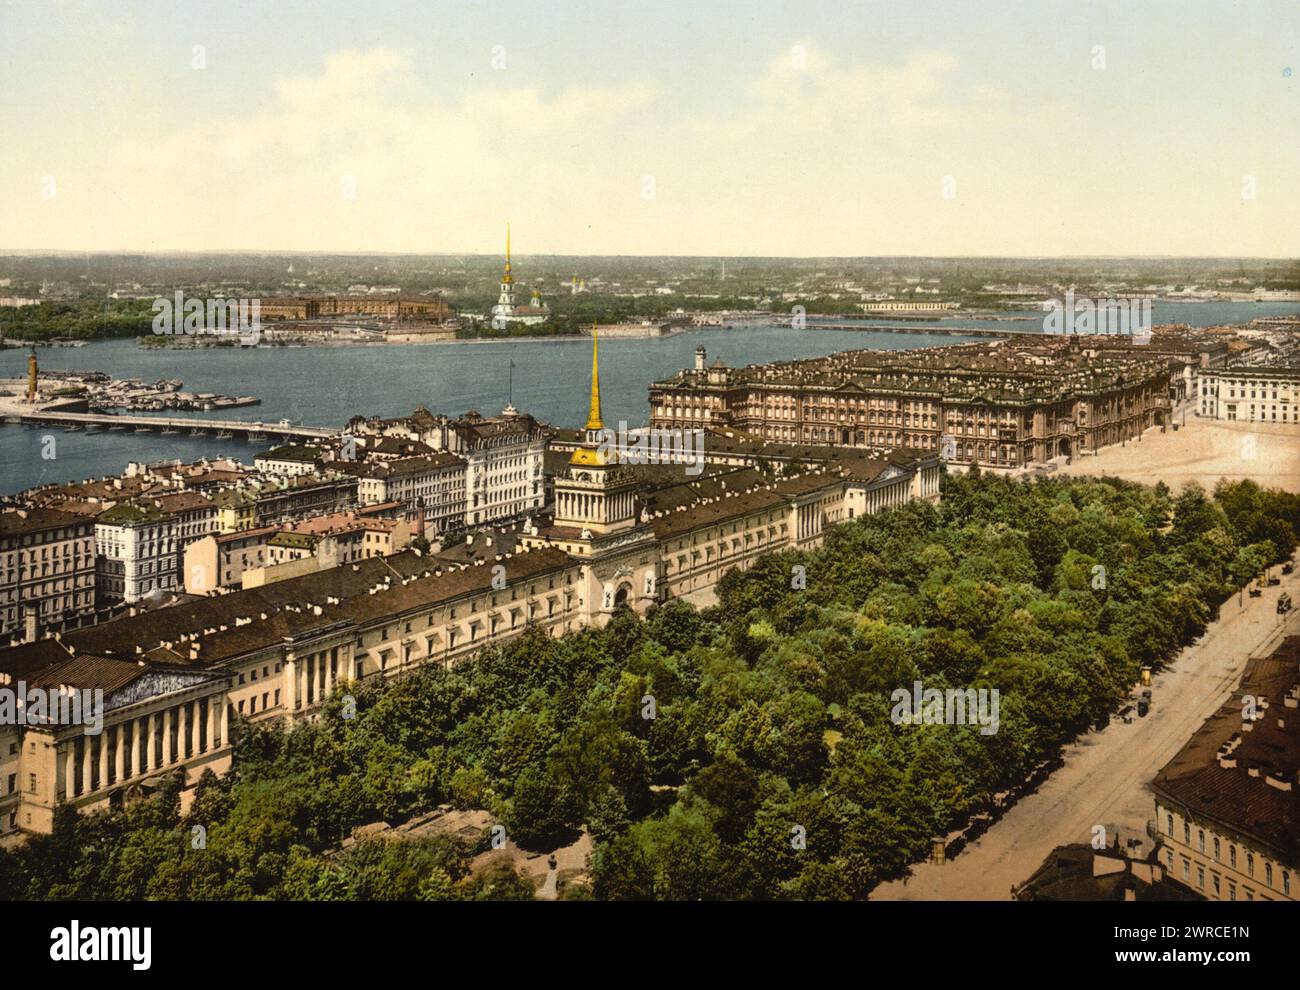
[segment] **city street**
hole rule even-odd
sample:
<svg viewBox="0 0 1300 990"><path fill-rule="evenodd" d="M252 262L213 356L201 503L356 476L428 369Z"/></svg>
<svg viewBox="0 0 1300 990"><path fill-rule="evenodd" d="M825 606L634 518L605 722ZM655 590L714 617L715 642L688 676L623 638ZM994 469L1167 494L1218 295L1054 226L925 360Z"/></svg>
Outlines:
<svg viewBox="0 0 1300 990"><path fill-rule="evenodd" d="M1267 588L1261 598L1234 597L1223 604L1221 619L1162 672L1152 676L1152 713L1127 725L1116 718L1104 730L1089 732L1064 750L1065 764L957 856L944 865L918 864L908 881L883 884L871 895L873 900L952 900L1009 899L1012 885L1024 882L1057 845L1090 841L1095 825L1104 825L1110 838L1117 827L1125 835L1145 835L1146 822L1153 817L1153 798L1146 785L1188 739L1198 726L1223 703L1237 682L1247 657L1269 654L1284 634L1300 633L1300 613L1293 609L1284 624L1275 611L1279 592L1289 591L1294 599L1300 590L1300 572L1284 577L1281 587Z"/></svg>

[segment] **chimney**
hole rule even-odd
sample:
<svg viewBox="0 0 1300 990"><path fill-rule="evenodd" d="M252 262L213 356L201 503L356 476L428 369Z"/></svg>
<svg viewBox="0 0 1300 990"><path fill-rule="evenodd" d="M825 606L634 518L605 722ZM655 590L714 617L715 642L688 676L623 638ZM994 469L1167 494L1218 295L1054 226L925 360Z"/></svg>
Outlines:
<svg viewBox="0 0 1300 990"><path fill-rule="evenodd" d="M24 626L23 643L34 643L39 637L39 609L37 605L28 604L23 606L23 620Z"/></svg>

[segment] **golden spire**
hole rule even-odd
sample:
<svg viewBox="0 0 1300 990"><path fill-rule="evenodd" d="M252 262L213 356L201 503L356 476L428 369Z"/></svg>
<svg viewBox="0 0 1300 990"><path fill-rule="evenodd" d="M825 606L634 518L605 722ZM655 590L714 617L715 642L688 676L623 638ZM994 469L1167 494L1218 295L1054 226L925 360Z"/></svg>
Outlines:
<svg viewBox="0 0 1300 990"><path fill-rule="evenodd" d="M511 256L510 233L510 225L507 221L506 256L506 260L504 273L502 281L508 283L513 281L511 273Z"/></svg>
<svg viewBox="0 0 1300 990"><path fill-rule="evenodd" d="M589 430L603 430L603 425L601 410L601 400L599 382L598 351L598 331L597 324L593 322L593 346L591 388L589 414L585 429Z"/></svg>

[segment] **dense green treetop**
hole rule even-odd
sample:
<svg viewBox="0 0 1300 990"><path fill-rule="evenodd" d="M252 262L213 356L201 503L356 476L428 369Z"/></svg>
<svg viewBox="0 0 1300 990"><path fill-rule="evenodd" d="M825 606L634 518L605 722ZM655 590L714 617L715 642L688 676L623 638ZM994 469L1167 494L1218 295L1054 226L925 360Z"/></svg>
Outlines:
<svg viewBox="0 0 1300 990"><path fill-rule="evenodd" d="M451 670L431 668L383 685L348 686L358 704L348 719L336 693L319 721L273 732L237 724L236 769L226 778L204 777L189 815L181 816L176 786L125 811L81 817L61 809L54 834L0 856L0 897L12 898L491 899L529 896L529 884L506 867L470 870L471 846L449 837L403 842L374 839L336 850L356 826L382 819L394 823L441 803L488 810L524 848L546 850L571 841L585 825L596 841L589 886L572 884L562 896L620 899L861 898L926 854L930 838L961 828L1092 725L1104 723L1129 694L1143 664L1160 665L1204 630L1218 606L1265 567L1291 555L1300 521L1300 499L1243 482L1173 493L1110 479L1050 479L1030 483L985 476L945 479L942 505L914 504L833 528L815 552L770 554L720 580L717 606L701 612L674 600L643 621L624 610L607 627L553 639L539 629ZM900 725L891 720L891 692L920 680L926 687L998 689L1001 723L991 735L974 725ZM196 825L206 830L203 848L193 847Z"/></svg>

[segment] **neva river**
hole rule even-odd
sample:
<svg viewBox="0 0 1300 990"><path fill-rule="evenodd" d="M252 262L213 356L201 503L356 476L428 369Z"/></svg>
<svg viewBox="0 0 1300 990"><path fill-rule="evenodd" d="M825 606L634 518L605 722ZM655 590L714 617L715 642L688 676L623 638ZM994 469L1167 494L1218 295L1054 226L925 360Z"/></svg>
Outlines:
<svg viewBox="0 0 1300 990"><path fill-rule="evenodd" d="M541 340L452 342L443 344L235 349L145 349L132 340L96 342L81 348L41 348L37 353L43 369L101 370L117 378L182 379L186 391L258 396L262 404L207 415L270 422L286 418L309 425L342 426L354 415L398 417L421 405L436 413L460 414L473 407L486 416L499 413L508 400L509 362L514 361L513 403L521 410L558 426L577 426L586 416L592 341L585 337ZM606 340L601 343L601 379L606 425L646 423L648 384L693 365L696 346L707 347L709 364L717 357L732 366L816 356L853 348L910 349L979 339L930 333L920 334L761 327L695 330L664 338ZM3 425L0 430L0 494L12 493L37 484L85 479L120 472L128 462L227 456L249 460L261 447L241 441L126 433L87 433ZM1182 322L1203 326L1295 312L1295 304L1155 304L1154 322ZM961 319L924 325L1027 329L1041 324L1041 313L1028 322L995 322ZM24 376L27 353L11 348L0 353L0 378ZM54 435L56 457L42 460L42 437Z"/></svg>

